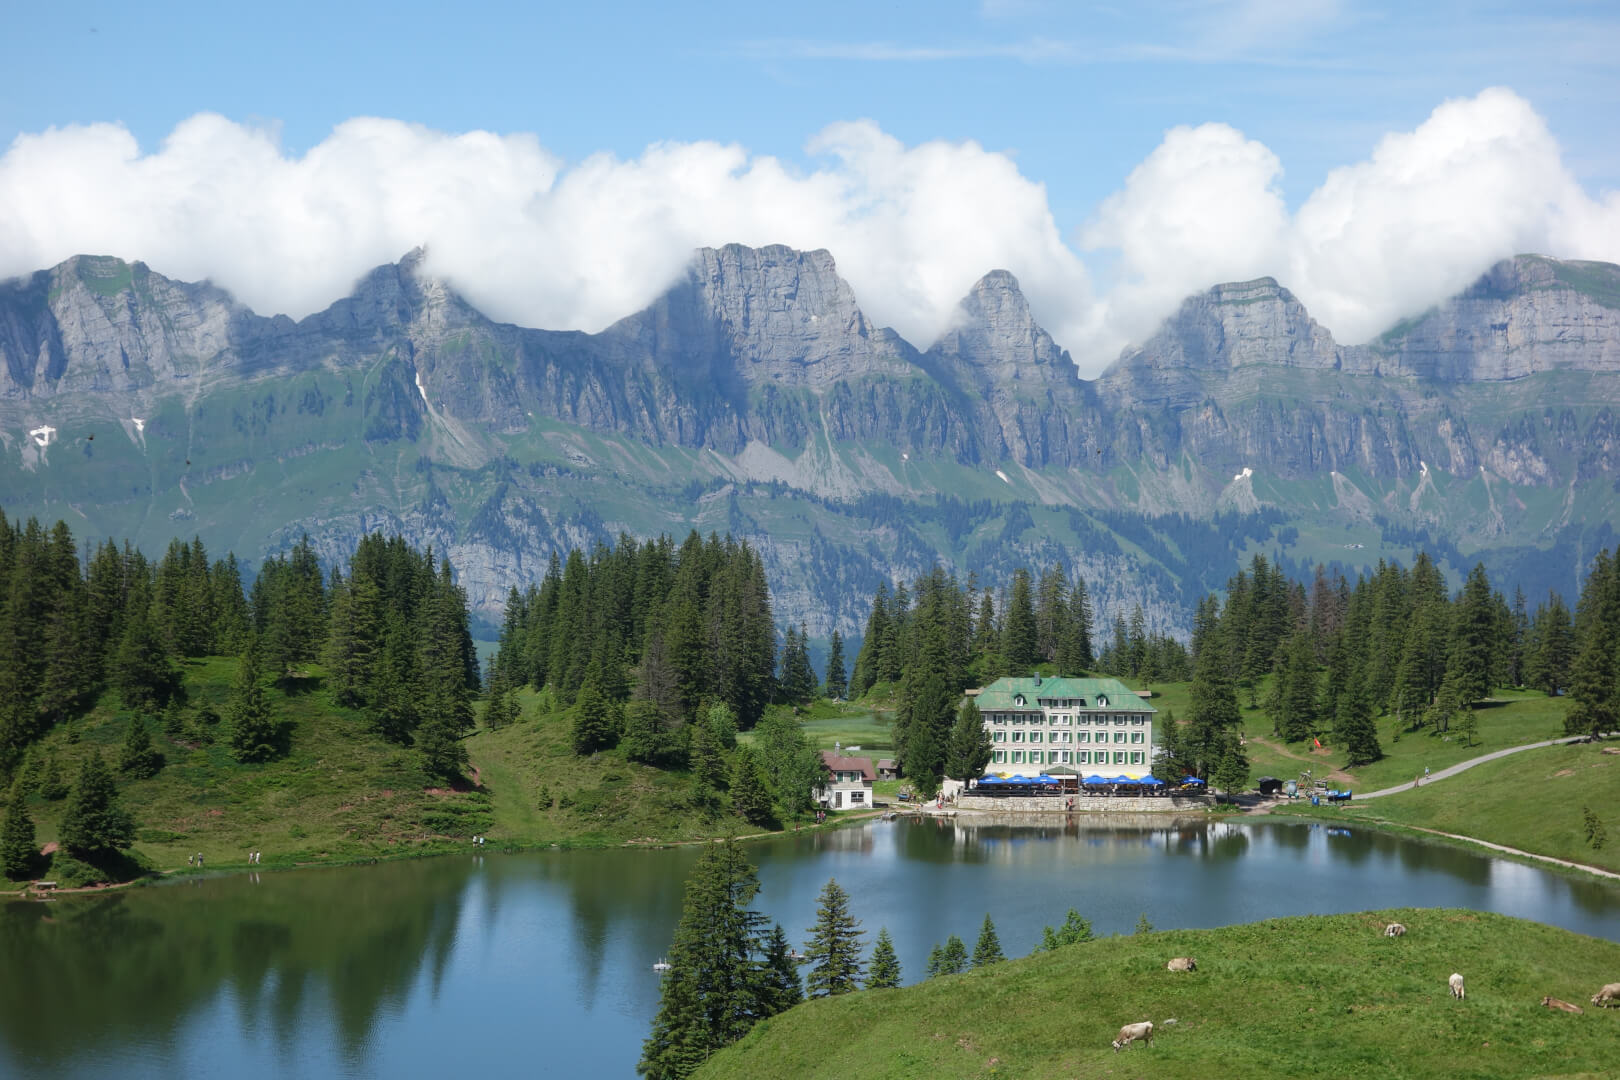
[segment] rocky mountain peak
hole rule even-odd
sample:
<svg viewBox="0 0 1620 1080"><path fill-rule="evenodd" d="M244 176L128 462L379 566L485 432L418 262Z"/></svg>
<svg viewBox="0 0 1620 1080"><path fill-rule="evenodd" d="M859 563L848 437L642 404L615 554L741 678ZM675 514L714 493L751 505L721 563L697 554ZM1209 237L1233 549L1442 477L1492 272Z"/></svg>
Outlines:
<svg viewBox="0 0 1620 1080"><path fill-rule="evenodd" d="M676 357L682 367L709 371L734 370L744 381L819 386L869 373L909 373L911 348L890 329L873 326L861 310L851 286L838 275L832 255L824 250L804 252L781 245L752 248L736 244L697 250L685 276L647 309L615 324L606 333L632 343L647 358Z"/></svg>
<svg viewBox="0 0 1620 1080"><path fill-rule="evenodd" d="M984 369L992 381L1045 380L1055 377L1068 382L1075 377L1072 362L1035 319L1015 277L1006 270L993 270L980 279L961 302L953 325L936 343L929 353Z"/></svg>

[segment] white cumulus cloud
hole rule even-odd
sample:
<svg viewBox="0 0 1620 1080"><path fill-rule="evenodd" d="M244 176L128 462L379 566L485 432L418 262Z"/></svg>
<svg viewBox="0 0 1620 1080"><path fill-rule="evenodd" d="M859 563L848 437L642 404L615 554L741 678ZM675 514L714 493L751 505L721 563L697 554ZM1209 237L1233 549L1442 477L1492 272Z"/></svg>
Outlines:
<svg viewBox="0 0 1620 1080"><path fill-rule="evenodd" d="M1222 123L1173 129L1079 233L1082 246L1114 255L1120 273L1103 295L1095 339L1102 348L1144 337L1184 295L1215 282L1272 275L1289 287L1341 343L1362 342L1463 289L1498 259L1523 251L1578 258L1620 260L1620 195L1591 198L1565 168L1557 142L1529 103L1505 88L1441 104L1416 130L1384 136L1367 160L1335 169L1292 215L1287 212L1275 187L1282 165L1269 150Z"/></svg>
<svg viewBox="0 0 1620 1080"><path fill-rule="evenodd" d="M141 259L171 277L211 279L257 310L303 316L344 295L363 272L424 244L430 267L495 318L548 328L597 330L649 303L680 273L695 247L733 242L830 249L871 315L925 348L948 324L957 303L984 272L1004 267L1023 277L1056 331L1079 335L1063 314L1090 306L1086 272L1052 219L1043 186L1022 176L1009 157L969 142L904 145L869 122L833 124L807 147L820 166L806 173L735 146L703 142L656 144L631 161L600 154L566 168L531 135L447 134L390 119L348 120L301 157L282 153L273 133L204 114L185 121L153 153L143 154L126 129L104 123L19 137L0 161L0 276L22 275L82 252Z"/></svg>
<svg viewBox="0 0 1620 1080"><path fill-rule="evenodd" d="M1078 231L1078 247L1105 269L1099 287L1055 223L1043 184L1023 175L1012 157L968 141L906 145L869 121L833 124L808 141L809 168L712 142L654 144L631 160L605 154L565 163L532 135L448 134L390 119L354 118L302 155L286 153L273 132L203 113L182 123L156 148L144 152L127 130L111 123L59 128L18 137L0 158L0 278L28 273L82 252L141 259L171 277L213 280L260 312L303 316L343 296L366 270L424 244L433 270L494 318L547 328L597 330L649 303L680 273L694 247L734 242L831 249L870 317L924 348L947 326L961 297L984 272L1001 267L1018 275L1038 318L1091 376L1128 344L1146 337L1185 296L1216 283L1270 274L1292 288L1340 341L1362 341L1464 287L1496 259L1527 249L1568 257L1620 259L1620 194L1589 195L1565 168L1556 141L1530 105L1508 89L1444 103L1417 129L1385 136L1366 160L1337 169L1292 212L1277 188L1283 165L1271 150L1224 123L1174 128Z"/></svg>

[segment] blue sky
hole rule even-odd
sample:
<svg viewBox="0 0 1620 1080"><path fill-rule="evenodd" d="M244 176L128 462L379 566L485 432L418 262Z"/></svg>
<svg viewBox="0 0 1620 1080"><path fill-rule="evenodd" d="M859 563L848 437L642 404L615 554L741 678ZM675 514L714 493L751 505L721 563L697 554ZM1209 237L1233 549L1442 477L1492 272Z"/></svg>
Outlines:
<svg viewBox="0 0 1620 1080"><path fill-rule="evenodd" d="M30 5L8 13L8 88L0 98L0 142L69 125L116 123L150 156L188 117L209 112L270 137L288 160L305 155L352 117L387 117L452 135L475 130L533 137L564 174L596 153L638 162L651 144L732 144L801 176L827 167L827 154L806 149L831 124L865 120L904 147L973 143L1013 164L1020 178L1043 188L1058 242L1077 253L1084 284L1034 268L1049 308L1084 290L1075 308L1046 318L1077 340L1108 321L1089 306L1145 266L1125 242L1094 244L1100 208L1178 127L1225 124L1276 159L1262 184L1295 214L1336 168L1367 161L1387 135L1418 131L1442 103L1508 87L1546 127L1563 176L1599 204L1620 181L1620 6L1600 3L1493 3L1355 4L1333 0L1190 0L1121 4L938 0L924 3L489 4ZM54 231L39 224L62 208L40 204L17 226L18 248L50 258L59 233L79 243L99 236L91 227ZM178 270L204 270L251 293L251 276L199 255ZM1111 349L1147 316L1097 338ZM914 336L929 332L929 319L903 314ZM12 153L12 183L26 185L30 175ZM868 200L899 197L860 181Z"/></svg>

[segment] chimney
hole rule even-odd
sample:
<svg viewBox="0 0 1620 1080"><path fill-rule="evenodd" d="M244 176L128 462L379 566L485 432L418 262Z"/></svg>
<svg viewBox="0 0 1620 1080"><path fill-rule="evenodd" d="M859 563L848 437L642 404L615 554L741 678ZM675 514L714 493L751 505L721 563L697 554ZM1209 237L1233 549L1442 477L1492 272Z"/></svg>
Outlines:
<svg viewBox="0 0 1620 1080"><path fill-rule="evenodd" d="M1033 679L1034 683L1037 687L1041 685L1042 677L1038 671L1033 674Z"/></svg>

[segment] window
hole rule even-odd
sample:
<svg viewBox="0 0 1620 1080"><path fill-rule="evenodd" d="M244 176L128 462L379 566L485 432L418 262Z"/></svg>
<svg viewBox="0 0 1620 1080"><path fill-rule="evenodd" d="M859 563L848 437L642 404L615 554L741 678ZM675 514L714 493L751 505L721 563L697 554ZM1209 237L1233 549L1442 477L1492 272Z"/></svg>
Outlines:
<svg viewBox="0 0 1620 1080"><path fill-rule="evenodd" d="M1006 741L1006 732L1002 731L997 731L993 733L993 742L1002 742Z"/></svg>
<svg viewBox="0 0 1620 1080"><path fill-rule="evenodd" d="M1131 752L1131 764L1142 764L1144 755L1141 751Z"/></svg>
<svg viewBox="0 0 1620 1080"><path fill-rule="evenodd" d="M1042 741L1042 734L1038 729L1029 733L1029 741L1033 743Z"/></svg>
<svg viewBox="0 0 1620 1080"><path fill-rule="evenodd" d="M1131 722L1136 725L1143 725L1146 721L1146 717L1142 715L1138 715L1133 717Z"/></svg>
<svg viewBox="0 0 1620 1080"><path fill-rule="evenodd" d="M1134 744L1141 744L1144 740L1144 733L1140 732L1130 732L1130 742Z"/></svg>
<svg viewBox="0 0 1620 1080"><path fill-rule="evenodd" d="M1006 751L1002 750L995 750L993 753L993 761L996 763L1004 763L1006 759Z"/></svg>
<svg viewBox="0 0 1620 1080"><path fill-rule="evenodd" d="M1126 752L1115 752L1113 755L1113 760L1115 764L1126 764Z"/></svg>
<svg viewBox="0 0 1620 1080"><path fill-rule="evenodd" d="M1069 764L1071 760L1070 752L1064 751L1061 756L1061 762L1064 764Z"/></svg>
<svg viewBox="0 0 1620 1080"><path fill-rule="evenodd" d="M1075 733L1075 741L1082 743L1089 743L1091 739L1091 733L1088 731L1079 731Z"/></svg>
<svg viewBox="0 0 1620 1080"><path fill-rule="evenodd" d="M1012 752L1012 759L1013 763L1023 763L1024 759L1024 752L1020 750Z"/></svg>
<svg viewBox="0 0 1620 1080"><path fill-rule="evenodd" d="M1076 751L1073 760L1075 764L1085 764L1089 763L1090 755L1088 751Z"/></svg>
<svg viewBox="0 0 1620 1080"><path fill-rule="evenodd" d="M1047 755L1047 760L1049 764L1055 764L1059 762L1059 752L1055 751L1049 751Z"/></svg>
<svg viewBox="0 0 1620 1080"><path fill-rule="evenodd" d="M1011 741L1016 742L1022 742L1024 739L1024 731L1016 730L1011 733Z"/></svg>
<svg viewBox="0 0 1620 1080"><path fill-rule="evenodd" d="M1127 721L1125 716L1116 716L1113 721L1116 726L1124 726Z"/></svg>
<svg viewBox="0 0 1620 1080"><path fill-rule="evenodd" d="M1015 706L1021 707L1026 704L1026 700L1024 696L1020 694L1021 695L1015 695L1013 702Z"/></svg>
<svg viewBox="0 0 1620 1080"><path fill-rule="evenodd" d="M1061 742L1067 743L1071 741L1071 732L1061 732Z"/></svg>
<svg viewBox="0 0 1620 1080"><path fill-rule="evenodd" d="M1108 708L1108 700L1106 696L1099 695L1096 700L1097 707L1104 709Z"/></svg>
<svg viewBox="0 0 1620 1080"><path fill-rule="evenodd" d="M1123 743L1126 739L1126 732L1115 732L1113 741L1116 743Z"/></svg>
<svg viewBox="0 0 1620 1080"><path fill-rule="evenodd" d="M852 791L850 794L850 799L852 803L859 803L864 802L864 791Z"/></svg>
<svg viewBox="0 0 1620 1080"><path fill-rule="evenodd" d="M1055 714L1049 717L1049 721L1050 725L1055 726L1059 725L1061 723L1066 722L1066 718L1065 718Z"/></svg>

